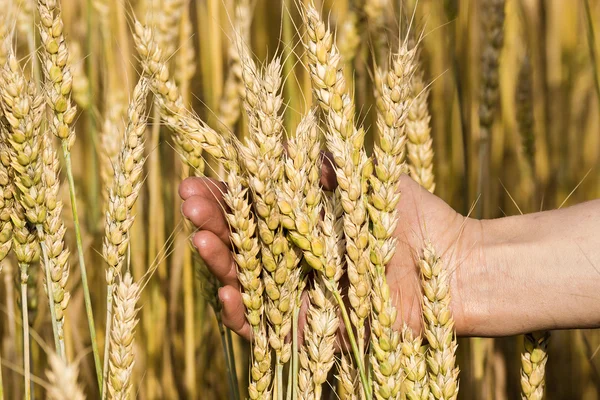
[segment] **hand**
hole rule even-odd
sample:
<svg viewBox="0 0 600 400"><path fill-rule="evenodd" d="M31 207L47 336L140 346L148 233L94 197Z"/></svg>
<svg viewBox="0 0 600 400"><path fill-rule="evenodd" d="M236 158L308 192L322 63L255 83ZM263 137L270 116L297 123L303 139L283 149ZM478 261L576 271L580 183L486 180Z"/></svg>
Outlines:
<svg viewBox="0 0 600 400"><path fill-rule="evenodd" d="M439 254L452 270L452 305L458 333L466 333L464 312L461 302L464 295L460 289L461 265L470 264L478 257L476 235L477 230L474 221L461 216L440 199L426 191L407 176L403 176L400 185L402 196L398 206L399 223L395 235L398 240L396 253L387 268L387 278L400 315L396 323L399 330L404 321L418 333L421 329L421 301L420 278L417 264L425 239L431 240ZM193 238L193 243L211 271L223 285L219 292L219 298L223 305L222 317L225 325L247 339L250 335L250 327L244 316L244 308L236 275L236 267L232 258L229 237L229 229L224 216L225 205L221 195L226 188L223 183L207 178L188 178L180 186L179 193L183 200L182 212L198 229ZM326 190L333 190L336 184L333 168L325 161L322 172L322 184Z"/></svg>

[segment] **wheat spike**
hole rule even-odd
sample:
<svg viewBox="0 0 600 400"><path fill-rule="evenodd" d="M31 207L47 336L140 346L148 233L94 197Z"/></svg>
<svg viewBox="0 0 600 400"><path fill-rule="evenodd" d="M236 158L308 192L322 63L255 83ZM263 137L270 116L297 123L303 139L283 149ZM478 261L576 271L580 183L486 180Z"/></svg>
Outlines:
<svg viewBox="0 0 600 400"><path fill-rule="evenodd" d="M339 399L346 400L357 400L359 399L357 387L357 375L354 367L348 357L343 353L341 357L341 362L339 368L339 376L337 377L340 383L342 391Z"/></svg>
<svg viewBox="0 0 600 400"><path fill-rule="evenodd" d="M322 399L322 385L326 382L328 373L334 363L335 337L340 324L337 315L336 301L326 287L323 276L319 278L315 279L313 288L309 291L310 303L308 311L307 324L304 330L305 341L300 354L300 362L301 366L300 373L311 378L310 382L304 386L305 390L300 392L308 393L302 398L311 399ZM300 384L301 390L304 385Z"/></svg>
<svg viewBox="0 0 600 400"><path fill-rule="evenodd" d="M279 396L284 392L282 377L283 366L291 357L291 345L285 341L291 330L293 310L297 296L301 271L297 266L300 260L299 251L288 243L283 230L277 200L277 190L283 178L283 115L280 110L283 103L281 92L281 78L282 65L277 57L260 73L249 55L243 43L239 43L242 68L242 76L245 90L243 94L244 106L248 118L250 135L242 151L245 166L248 173L248 181L254 197L254 208L257 218L257 224L263 270L262 274L266 299L266 314L269 325L269 344L275 353L276 381L275 387Z"/></svg>
<svg viewBox="0 0 600 400"><path fill-rule="evenodd" d="M72 41L68 44L69 54L69 58L67 62L71 65L71 70L73 78L72 88L73 98L78 106L83 110L88 110L91 105L90 93L89 88L90 83L85 71L84 70L84 63L82 59L82 53L81 48L78 42Z"/></svg>
<svg viewBox="0 0 600 400"><path fill-rule="evenodd" d="M105 188L112 188L115 174L114 167L117 162L120 151L121 139L121 132L123 132L125 119L127 110L127 100L123 91L115 89L113 90L108 90L107 97L107 110L99 133L100 139L100 148L99 155L101 180ZM109 203L110 190L104 190L103 193L105 208Z"/></svg>
<svg viewBox="0 0 600 400"><path fill-rule="evenodd" d="M138 309L135 305L139 299L142 289L138 284L134 282L128 271L122 278L118 284L115 293L113 319L112 327L110 333L110 364L107 384L108 388L109 399L122 400L129 399L132 386L131 376L135 360L133 351L135 335L135 329L138 322L137 315Z"/></svg>
<svg viewBox="0 0 600 400"><path fill-rule="evenodd" d="M222 96L219 105L219 120L229 131L233 131L233 128L240 116L240 97L244 92L242 73L242 67L238 45L240 41L247 44L250 42L250 30L252 19L252 11L248 0L241 0L237 5L235 11L235 17L233 24L231 43L228 50L228 68Z"/></svg>
<svg viewBox="0 0 600 400"><path fill-rule="evenodd" d="M43 167L40 154L42 137L40 133L44 106L43 97L36 94L33 83L27 82L14 55L11 50L8 61L3 68L0 78L2 102L1 106L6 125L7 141L10 157L10 166L14 174L14 183L16 190L16 198L23 209L27 220L33 225L42 225L46 218L45 195L45 188L42 182Z"/></svg>
<svg viewBox="0 0 600 400"><path fill-rule="evenodd" d="M425 86L422 72L417 72L413 74L411 81L411 103L406 124L406 131L408 139L407 148L409 169L412 178L431 193L435 191L435 180L433 172L433 141L431 137L430 119L431 119L428 109L428 100L429 90Z"/></svg>
<svg viewBox="0 0 600 400"><path fill-rule="evenodd" d="M521 378L522 400L541 400L544 398L545 380L545 369L548 358L547 350L550 334L550 332L539 332L529 333L524 336L525 350L521 357Z"/></svg>
<svg viewBox="0 0 600 400"><path fill-rule="evenodd" d="M414 337L413 333L410 327L404 325L402 333L402 341L401 345L402 353L401 363L402 361L403 376L401 392L402 392L402 399L411 400L430 400L429 380L425 355L426 347L422 345L422 339L420 336Z"/></svg>
<svg viewBox="0 0 600 400"><path fill-rule="evenodd" d="M360 46L361 39L358 26L358 19L357 14L351 11L341 23L338 29L338 37L339 49L343 64L351 64L355 57Z"/></svg>
<svg viewBox="0 0 600 400"><path fill-rule="evenodd" d="M68 363L60 358L57 354L51 353L49 356L49 368L46 372L49 384L47 392L47 400L83 400L86 398L82 389L78 383L78 366L72 363Z"/></svg>
<svg viewBox="0 0 600 400"><path fill-rule="evenodd" d="M386 277L386 266L394 255L396 247L396 240L393 236L398 222L396 207L400 198L398 190L400 178L404 169L403 163L406 140L405 127L410 101L410 79L416 67L414 61L415 49L409 49L404 43L392 60L391 71L376 80L381 83L379 89L377 124L380 135L380 143L373 148L376 160L375 173L370 179L371 187L368 210L370 219L373 225L370 233L373 289L372 294L372 330L371 343L373 350L371 356L371 363L373 370L375 394L382 399L396 399L400 397L401 377L401 363L400 334L394 325L398 313L393 303Z"/></svg>
<svg viewBox="0 0 600 400"><path fill-rule="evenodd" d="M372 165L363 148L364 138L364 129L355 127L354 118L354 104L348 93L340 62L341 57L335 44L332 32L326 27L314 5L310 4L304 12L304 16L307 32L306 48L309 60L309 67L314 93L326 117L327 125L325 136L328 148L333 155L341 201L344 212L344 231L346 243L348 276L350 283L348 295L352 308L350 317L357 330L357 340L360 353L364 354L366 337L365 322L370 313L370 304L369 297L371 289L369 274L370 267L368 222L366 204L367 177L372 174Z"/></svg>
<svg viewBox="0 0 600 400"><path fill-rule="evenodd" d="M60 178L59 174L60 168L59 161L49 133L44 133L43 138L42 158L43 162L43 181L46 188L45 204L47 209L47 217L43 225L45 245L49 264L43 266L49 269L52 282L51 292L54 299L55 313L58 326L58 338L62 346L64 346L64 314L70 298L70 294L66 289L66 285L69 275L69 251L65 245L64 237L66 232L62 217L63 202L60 198Z"/></svg>
<svg viewBox="0 0 600 400"><path fill-rule="evenodd" d="M38 9L40 16L39 30L43 49L41 57L45 76L48 83L46 95L48 104L53 112L49 122L50 130L65 143L67 150L71 148L75 140L75 133L73 125L76 114L76 108L71 101L71 94L73 82L73 78L68 60L69 56L68 48L63 33L63 23L58 5L56 0L38 0Z"/></svg>
<svg viewBox="0 0 600 400"><path fill-rule="evenodd" d="M423 297L424 336L429 341L429 348L426 355L426 359L429 373L430 399L441 400L456 399L458 392L458 379L459 369L455 365L457 344L454 332L454 322L450 308L450 278L449 273L437 255L431 243L426 242L423 256L419 263L422 279Z"/></svg>
<svg viewBox="0 0 600 400"><path fill-rule="evenodd" d="M144 157L144 136L147 118L146 111L146 101L149 88L148 80L142 77L134 89L133 96L127 114L128 122L121 143L121 149L115 167L113 183L109 193L109 202L105 220L105 235L103 243L103 256L107 263L106 279L109 286L113 283L116 275L120 273L124 261L129 240L129 230L134 220L132 209L137 199L142 184Z"/></svg>

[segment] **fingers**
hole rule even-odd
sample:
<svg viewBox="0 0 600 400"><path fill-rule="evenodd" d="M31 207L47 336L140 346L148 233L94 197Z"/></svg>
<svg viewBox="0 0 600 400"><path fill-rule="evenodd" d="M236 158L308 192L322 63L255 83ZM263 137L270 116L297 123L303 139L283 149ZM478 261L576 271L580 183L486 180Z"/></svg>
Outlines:
<svg viewBox="0 0 600 400"><path fill-rule="evenodd" d="M229 245L229 227L225 219L224 212L220 205L214 199L205 197L201 195L194 195L186 199L182 206L182 214L188 219L199 229L209 231L219 237L224 244Z"/></svg>
<svg viewBox="0 0 600 400"><path fill-rule="evenodd" d="M222 314L222 319L224 324L239 335L249 340L251 336L251 328L245 317L245 309L240 292L232 286L224 286L218 290L218 294L219 298L223 305Z"/></svg>
<svg viewBox="0 0 600 400"><path fill-rule="evenodd" d="M229 248L225 245L221 239L212 232L207 230L203 230L196 233L193 238L193 243L202 259L204 260L208 268L219 280L224 285L228 285L237 289L239 286L236 273L236 266Z"/></svg>
<svg viewBox="0 0 600 400"><path fill-rule="evenodd" d="M186 179L179 185L179 195L184 201L193 196L201 196L215 201L221 204L224 204L222 194L226 191L226 187L224 183L210 178L202 177L191 177Z"/></svg>
<svg viewBox="0 0 600 400"><path fill-rule="evenodd" d="M325 190L332 191L337 187L337 183L335 171L333 163L333 158L330 152L322 152L321 180L321 184Z"/></svg>

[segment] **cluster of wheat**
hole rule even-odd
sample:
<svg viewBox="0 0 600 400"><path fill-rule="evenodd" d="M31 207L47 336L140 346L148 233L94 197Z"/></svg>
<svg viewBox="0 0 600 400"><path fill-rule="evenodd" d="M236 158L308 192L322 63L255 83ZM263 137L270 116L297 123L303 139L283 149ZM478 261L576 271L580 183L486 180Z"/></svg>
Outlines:
<svg viewBox="0 0 600 400"><path fill-rule="evenodd" d="M413 331L401 311L402 291L387 282L387 271L401 239L394 235L404 222L398 210L402 203L401 179L410 179L454 204L483 192L476 217L491 217L493 206L503 204L491 194L498 163L515 153L518 162L505 170L509 179L522 169L529 204L540 203L543 184L558 192L565 189L547 172L566 161L559 151L549 156L547 147L563 143L560 131L549 144L538 138L539 104L532 101L539 88L540 55L532 51L518 75L515 121L522 138L495 135L499 125L513 115L505 109L500 63L504 47L516 41L503 32L517 12L502 0L483 0L479 6L480 58L460 53L472 32L461 31L469 18L454 8L473 0L404 2L401 11L393 0L332 1L210 0L142 0L124 4L114 0L93 0L85 7L76 0L55 0L0 0L0 266L7 323L0 323L0 398L47 396L51 399L212 398L289 399L456 399L458 394L457 340L451 307L450 279L455 267L431 238L422 237L420 248L405 249L419 259L409 261L419 275L422 331ZM222 324L219 282L210 274L187 239L195 233L180 218L176 186L184 177L204 175L224 181L213 188L223 212L251 339L249 352ZM549 333L536 332L525 335L517 389L525 400L544 398ZM487 382L501 351L489 340L474 338L468 349L467 376L475 375L476 397L490 397ZM443 27L442 13L459 27L452 61L442 54L447 38L427 47L425 30L413 14L418 7ZM449 91L446 83L474 71L461 68L473 59L481 72L479 85L458 85ZM331 192L322 186L322 169L334 169L337 188ZM283 7L281 27L268 26L276 8L258 6L276 4ZM437 65L454 64L456 77L446 74L436 86L432 78L445 70ZM279 35L282 44L273 51L269 37ZM584 160L600 159L596 153L585 154ZM331 25L322 17L331 8ZM205 317L211 308L218 318Z"/></svg>

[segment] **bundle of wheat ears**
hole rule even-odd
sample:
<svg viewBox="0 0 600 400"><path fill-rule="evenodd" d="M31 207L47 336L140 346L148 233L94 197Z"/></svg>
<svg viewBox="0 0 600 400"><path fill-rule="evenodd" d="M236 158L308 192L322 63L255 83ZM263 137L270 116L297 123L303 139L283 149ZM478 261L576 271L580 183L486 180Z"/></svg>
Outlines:
<svg viewBox="0 0 600 400"><path fill-rule="evenodd" d="M396 307L398 296L387 283L386 268L396 251L397 205L401 202L400 181L410 176L427 191L434 192L433 151L428 104L429 87L419 63L420 38L408 29L394 48L384 52L386 62L374 72L377 141L370 156L364 146L365 131L357 119L351 83L343 61L353 58L339 51L335 35L313 4L299 5L303 19L303 54L317 107L306 109L300 123L290 129L285 113L289 111L283 91L285 60L279 54L263 65L255 60L248 45L251 8L248 1L239 2L234 18L229 71L219 111L224 117L218 126L211 126L192 111L181 87L189 84L191 73L170 60L176 51L185 52L173 36L182 17L180 2L170 1L164 20L132 21L134 41L140 63L140 75L126 107L121 99L113 99L100 142L106 158L101 174L107 186L103 226L102 256L105 260L106 318L103 349L96 338L71 161L71 149L76 139L75 118L84 81L71 59L58 0L37 0L40 45L33 57L30 75L15 56L13 31L3 28L0 82L1 153L0 178L0 261L13 252L20 272L23 342L24 398L32 398L28 283L40 263L55 341L44 386L50 399L80 399L85 397L78 383L77 363L66 358L64 326L69 303L70 253L66 246L60 189L61 164L66 175L77 247L77 268L81 281L99 392L103 398L130 399L136 392L133 370L137 359L135 340L140 296L157 267L152 265L143 276L134 276L129 267L131 233L136 217L136 203L144 182L148 117L152 110L171 131L175 148L191 175L204 175L204 153L219 163L227 191L223 194L227 222L248 322L252 330L247 392L250 399L320 399L333 389L341 399L456 399L458 391L457 343L450 303L450 267L430 238L423 238L423 248L411 249L420 257L422 332L413 332ZM542 399L547 336L543 333L529 335L522 377L525 398ZM321 187L321 166L330 161L336 174L337 187L332 193ZM239 118L239 105L245 112L248 136L240 140L230 130ZM382 2L366 1L365 10L375 20L383 19ZM306 323L299 329L301 304L306 304ZM237 381L230 386L237 397ZM32 77L43 71L37 82Z"/></svg>

